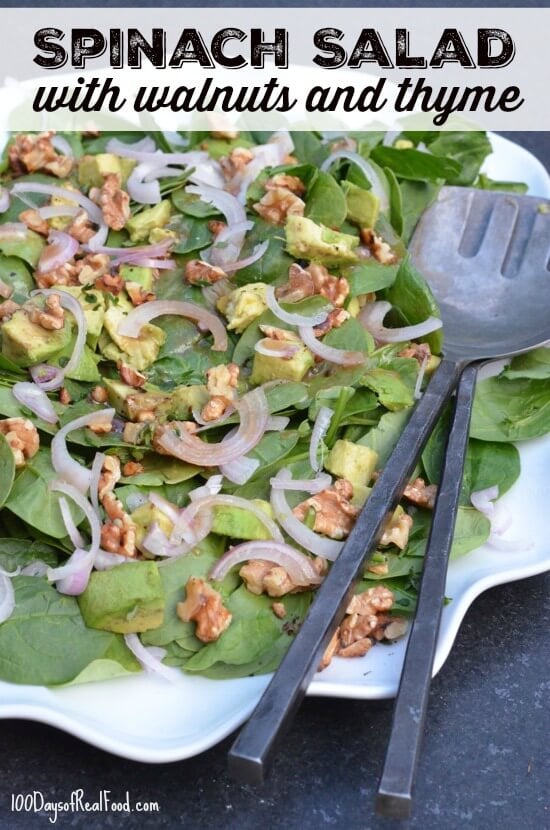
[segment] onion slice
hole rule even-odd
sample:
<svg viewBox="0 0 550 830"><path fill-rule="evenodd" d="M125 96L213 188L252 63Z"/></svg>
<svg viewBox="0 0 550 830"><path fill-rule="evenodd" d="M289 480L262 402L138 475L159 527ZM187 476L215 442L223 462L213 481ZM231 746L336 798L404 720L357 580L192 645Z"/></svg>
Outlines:
<svg viewBox="0 0 550 830"><path fill-rule="evenodd" d="M159 445L170 454L184 461L206 467L219 466L239 458L255 447L264 435L269 418L268 403L263 389L260 386L242 397L236 406L240 416L240 424L234 436L228 440L217 443L204 443L201 439L182 430L180 435L168 427L158 441Z"/></svg>
<svg viewBox="0 0 550 830"><path fill-rule="evenodd" d="M79 191L66 189L58 186L33 182L17 182L11 187L11 192L16 195L28 193L59 197L67 200L72 203L76 203L85 209L91 221L98 225L103 224L103 218L101 210L95 203Z"/></svg>
<svg viewBox="0 0 550 830"><path fill-rule="evenodd" d="M43 273L51 271L64 265L75 256L79 248L79 244L77 240L69 234L62 231L51 230L49 234L48 239L48 244L41 252L37 268L38 273Z"/></svg>
<svg viewBox="0 0 550 830"><path fill-rule="evenodd" d="M214 338L213 351L226 351L228 343L227 332L222 322L216 315L193 303L173 300L153 300L132 309L119 325L118 332L121 336L138 338L142 327L151 320L157 317L165 315L173 315L182 316L197 322L199 327L203 327L211 332Z"/></svg>
<svg viewBox="0 0 550 830"><path fill-rule="evenodd" d="M222 556L210 571L209 578L216 581L222 581L232 567L238 564L255 559L271 562L284 568L293 582L302 587L321 584L322 578L316 570L311 559L283 542L263 541L251 541L234 546Z"/></svg>
<svg viewBox="0 0 550 830"><path fill-rule="evenodd" d="M333 152L321 165L321 171L326 172L337 160L344 159L350 161L360 168L370 183L374 195L379 199L380 205L380 210L385 214L389 209L389 200L386 187L380 175L370 162L365 159L358 153L343 149Z"/></svg>
<svg viewBox="0 0 550 830"><path fill-rule="evenodd" d="M176 668L164 665L159 658L159 655L163 656L166 652L162 649L155 647L144 647L136 633L124 634L125 644L143 668L150 673L163 678L173 683L177 682L181 678L181 674Z"/></svg>
<svg viewBox="0 0 550 830"><path fill-rule="evenodd" d="M268 285L265 292L267 305L272 312L277 318L290 325L297 326L318 326L326 320L328 315L327 311L321 311L309 316L288 312L281 307L275 296L275 290L272 285Z"/></svg>
<svg viewBox="0 0 550 830"><path fill-rule="evenodd" d="M75 370L80 362L83 352L87 335L87 324L84 312L78 300L70 294L62 290L48 289L37 289L31 292L31 296L42 295L46 296L57 295L61 306L72 313L75 319L77 326L77 336L70 359L66 365L62 370L61 383L59 377L47 383L39 384L44 391L50 391L57 388L62 384L64 376L69 374Z"/></svg>
<svg viewBox="0 0 550 830"><path fill-rule="evenodd" d="M276 523L262 510L252 502L246 499L231 495L217 494L195 499L183 512L186 519L190 522L194 519L198 512L218 506L225 506L245 510L251 513L262 523L272 539L283 543L283 537Z"/></svg>
<svg viewBox="0 0 550 830"><path fill-rule="evenodd" d="M232 263L225 263L224 270L227 273L231 273L249 266L259 260L266 252L269 246L269 240L264 240L263 242L255 246L253 252L248 256L242 259Z"/></svg>
<svg viewBox="0 0 550 830"><path fill-rule="evenodd" d="M54 424L59 420L52 403L41 388L34 383L24 381L16 383L12 388L12 394L19 403L25 406L29 409L38 417L47 423Z"/></svg>
<svg viewBox="0 0 550 830"><path fill-rule="evenodd" d="M77 548L84 548L85 545L85 541L73 520L67 500L63 497L59 497L59 504L60 510L65 527L72 544Z"/></svg>
<svg viewBox="0 0 550 830"><path fill-rule="evenodd" d="M100 543L101 528L99 520L92 506L78 489L62 481L53 481L49 486L52 491L62 493L71 498L84 513L90 527L91 535L90 547L87 551L77 547L67 563L55 569L48 569L47 575L50 582L56 582L57 590L61 593L73 595L81 594L86 588ZM71 519L67 528L68 532L73 534L76 529Z"/></svg>
<svg viewBox="0 0 550 830"><path fill-rule="evenodd" d="M284 490L271 487L271 504L274 512L275 518L291 538L310 552L333 561L337 558L343 546L343 542L324 537L311 530L294 516L291 509L286 500ZM279 471L277 478L285 480L291 478L289 471L284 469Z"/></svg>
<svg viewBox="0 0 550 830"><path fill-rule="evenodd" d="M383 324L383 319L392 307L390 302L383 301L376 302L365 305L358 315L358 319L379 343L398 343L419 338L438 330L442 327L442 321L438 318L430 317L418 324L390 329L386 328Z"/></svg>
<svg viewBox="0 0 550 830"><path fill-rule="evenodd" d="M12 614L15 607L15 592L10 577L2 571L0 573L0 623L2 623L9 619Z"/></svg>
<svg viewBox="0 0 550 830"><path fill-rule="evenodd" d="M90 501L97 515L100 516L99 495L99 484L104 462L106 457L104 453L99 452L95 454L91 469L90 488Z"/></svg>
<svg viewBox="0 0 550 830"><path fill-rule="evenodd" d="M312 494L316 494L330 487L332 483L332 477L327 473L320 473L312 479L288 479L275 477L270 479L270 483L271 487L277 490L289 490L306 492Z"/></svg>
<svg viewBox="0 0 550 830"><path fill-rule="evenodd" d="M315 335L312 326L308 325L307 326L301 325L299 328L299 333L303 342L310 350L313 353L324 360L343 366L356 366L361 365L367 360L366 356L363 352L357 351L339 349L328 345L319 340Z"/></svg>
<svg viewBox="0 0 550 830"><path fill-rule="evenodd" d="M312 431L309 450L310 463L313 470L319 472L321 465L318 460L318 450L321 443L329 428L334 412L328 407L321 407L316 417Z"/></svg>
<svg viewBox="0 0 550 830"><path fill-rule="evenodd" d="M53 467L62 479L82 494L86 493L91 484L92 472L71 457L67 449L66 442L67 435L74 430L85 427L95 423L112 419L116 413L114 409L104 408L80 417L69 422L59 430L53 438L51 444L51 454ZM67 494L72 497L71 493Z"/></svg>

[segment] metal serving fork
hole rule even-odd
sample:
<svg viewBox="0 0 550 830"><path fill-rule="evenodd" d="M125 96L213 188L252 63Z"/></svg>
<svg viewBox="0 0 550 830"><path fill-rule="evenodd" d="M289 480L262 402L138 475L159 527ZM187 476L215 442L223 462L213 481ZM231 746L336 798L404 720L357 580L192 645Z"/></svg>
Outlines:
<svg viewBox="0 0 550 830"><path fill-rule="evenodd" d="M387 758L376 804L381 813L404 817L410 810L414 774L424 722L456 508L459 495L476 374L476 362L521 353L550 340L550 200L467 188L443 187L436 202L422 215L411 245L412 259L429 283L440 306L445 336L444 358L413 413L392 454L381 473L341 553L325 579L300 630L253 713L229 753L229 769L237 779L250 783L262 782L267 765L285 728L289 726L333 633L342 618L369 554L374 550L440 414L464 372L450 434L446 463L435 508L416 614L409 640Z"/></svg>

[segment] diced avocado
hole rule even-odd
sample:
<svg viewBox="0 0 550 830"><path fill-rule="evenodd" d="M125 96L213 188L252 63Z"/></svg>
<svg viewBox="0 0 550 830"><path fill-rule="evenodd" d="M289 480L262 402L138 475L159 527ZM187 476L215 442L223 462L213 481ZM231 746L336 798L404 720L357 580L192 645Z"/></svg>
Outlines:
<svg viewBox="0 0 550 830"><path fill-rule="evenodd" d="M87 325L87 333L86 342L93 350L96 346L103 327L105 312L105 297L102 291L97 290L93 288L81 288L77 286L60 286L59 289L68 293L77 298L80 304L83 309Z"/></svg>
<svg viewBox="0 0 550 830"><path fill-rule="evenodd" d="M49 223L52 228L56 230L64 230L72 224L74 218L70 216L58 216L49 219ZM64 206L79 207L77 202L59 195L54 195L51 197L50 204L54 207L60 207ZM76 189L71 182L65 182L63 185L63 189L76 192Z"/></svg>
<svg viewBox="0 0 550 830"><path fill-rule="evenodd" d="M133 282L137 283L147 290L151 290L153 285L153 272L151 268L124 264L119 267L119 274L125 282Z"/></svg>
<svg viewBox="0 0 550 830"><path fill-rule="evenodd" d="M311 260L322 264L340 266L352 264L358 262L358 257L355 251L359 244L359 238L349 234L337 232L316 223L306 217L295 215L288 215L285 227L287 251L296 258Z"/></svg>
<svg viewBox="0 0 550 830"><path fill-rule="evenodd" d="M314 364L314 357L310 350L302 345L294 355L289 359L262 354L255 352L254 356L252 372L250 380L253 385L257 385L274 380L287 380L297 382L301 381Z"/></svg>
<svg viewBox="0 0 550 830"><path fill-rule="evenodd" d="M151 411L156 412L157 408L162 405L166 405L169 400L168 394L160 392L135 390L135 388L116 380L105 378L103 384L107 392L109 404L116 409L117 413L131 420L136 420L139 415L144 412Z"/></svg>
<svg viewBox="0 0 550 830"><path fill-rule="evenodd" d="M131 517L136 526L136 546L141 549L141 544L151 525L155 522L166 535L169 537L173 529L173 524L169 517L158 508L151 503L147 503L142 505L132 512Z"/></svg>
<svg viewBox="0 0 550 830"><path fill-rule="evenodd" d="M88 189L92 187L102 187L104 180L104 176L113 173L121 175L121 185L125 185L128 177L137 163L132 159L123 158L111 153L102 153L95 155L85 155L80 158L78 164L78 179L80 186Z"/></svg>
<svg viewBox="0 0 550 830"><path fill-rule="evenodd" d="M238 288L226 295L221 296L217 303L217 307L228 320L227 328L240 333L267 309L266 294L266 284L261 283L252 283Z"/></svg>
<svg viewBox="0 0 550 830"><path fill-rule="evenodd" d="M372 477L378 462L378 453L368 447L356 444L347 440L339 439L335 443L328 456L324 465L327 470L337 476L349 480L353 486L367 486Z"/></svg>
<svg viewBox="0 0 550 830"><path fill-rule="evenodd" d="M366 190L348 181L344 181L341 185L344 191L346 197L347 211L347 219L357 224L361 227L373 228L377 220L379 212L379 199L372 191Z"/></svg>
<svg viewBox="0 0 550 830"><path fill-rule="evenodd" d="M150 232L148 238L148 242L151 244L156 244L165 240L170 239L177 240L178 236L176 232L167 228L155 227Z"/></svg>
<svg viewBox="0 0 550 830"><path fill-rule="evenodd" d="M67 318L61 330L47 330L36 324L31 322L24 310L17 310L12 317L2 325L2 354L11 361L22 367L27 367L35 364L49 361L61 352L71 341L72 326Z"/></svg>
<svg viewBox="0 0 550 830"><path fill-rule="evenodd" d="M119 306L112 306L105 312L104 328L117 348L108 350L108 342L100 342L100 347L105 357L116 361L121 358L139 371L146 369L157 359L160 348L165 342L166 336L163 330L150 323L143 325L138 338L132 338L120 335L117 330L125 315L124 309Z"/></svg>
<svg viewBox="0 0 550 830"><path fill-rule="evenodd" d="M151 231L156 228L162 228L168 223L171 213L171 204L169 200L162 200L162 201L132 217L126 222L126 229L130 236L131 241L136 242L147 240Z"/></svg>
<svg viewBox="0 0 550 830"><path fill-rule="evenodd" d="M100 358L85 344L81 356L77 365L72 370L65 372L65 376L69 379L92 383L100 383L102 379L97 367ZM67 363L73 353L76 340L76 332L68 347L56 357L56 361L66 357Z"/></svg>
<svg viewBox="0 0 550 830"><path fill-rule="evenodd" d="M160 627L163 623L165 599L162 584L157 565L153 562L140 561L121 565L105 571L96 571L92 573L86 589L78 599L81 613L86 625L91 628L121 633L137 633Z"/></svg>
<svg viewBox="0 0 550 830"><path fill-rule="evenodd" d="M172 420L188 420L192 418L192 409L201 409L208 400L210 396L205 385L191 385L189 386L179 386L172 390L167 398L157 409L157 415L160 419L164 418Z"/></svg>
<svg viewBox="0 0 550 830"><path fill-rule="evenodd" d="M367 486L358 484L357 483L353 485L353 495L351 501L352 505L361 507L366 501L372 492L372 488Z"/></svg>
<svg viewBox="0 0 550 830"><path fill-rule="evenodd" d="M213 532L230 538L250 540L263 540L271 538L270 533L262 522L252 513L242 508L223 505L214 506L213 512L214 516L212 528ZM273 518L271 507L269 503L260 499L255 499L251 502L264 512L269 518Z"/></svg>
<svg viewBox="0 0 550 830"><path fill-rule="evenodd" d="M441 363L441 359L439 356L431 354L429 359L425 368L425 376L431 376Z"/></svg>

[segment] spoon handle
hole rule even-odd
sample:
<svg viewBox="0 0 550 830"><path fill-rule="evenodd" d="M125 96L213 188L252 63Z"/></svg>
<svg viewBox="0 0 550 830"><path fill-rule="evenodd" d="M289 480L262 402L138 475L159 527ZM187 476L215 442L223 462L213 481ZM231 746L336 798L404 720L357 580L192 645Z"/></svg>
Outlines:
<svg viewBox="0 0 550 830"><path fill-rule="evenodd" d="M392 726L376 802L377 812L387 817L403 819L409 816L412 803L412 794L426 715L434 658L444 596L449 553L451 549L463 474L477 370L474 364L464 370L459 384L452 424L448 439L446 454L425 555L423 572L415 616L410 634L394 711Z"/></svg>
<svg viewBox="0 0 550 830"><path fill-rule="evenodd" d="M265 691L256 708L231 749L228 757L230 774L244 783L259 783L263 781L265 769L275 752L277 742L289 725L303 698L333 633L341 621L365 562L381 537L385 525L399 501L405 486L443 408L458 382L465 363L443 359L417 405L392 454L386 463L347 541L320 588L299 632Z"/></svg>

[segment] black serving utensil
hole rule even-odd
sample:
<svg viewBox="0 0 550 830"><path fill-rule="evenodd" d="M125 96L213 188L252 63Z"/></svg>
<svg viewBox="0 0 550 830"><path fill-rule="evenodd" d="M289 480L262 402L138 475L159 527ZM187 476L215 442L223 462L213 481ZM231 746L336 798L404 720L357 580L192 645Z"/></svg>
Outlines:
<svg viewBox="0 0 550 830"><path fill-rule="evenodd" d="M393 452L382 471L342 551L324 581L301 628L254 711L229 753L229 768L234 777L249 783L261 782L278 740L293 718L332 635L341 620L368 557L377 544L441 412L453 392L465 367L476 361L508 356L529 350L550 339L550 276L547 269L550 250L550 204L548 200L469 188L444 187L435 203L423 214L411 243L411 256L431 286L441 310L445 334L445 356L414 411ZM434 645L437 635L439 617L430 630ZM430 681L417 687L420 695L426 696ZM439 509L451 510L451 500L445 500ZM440 523L450 525L450 514L444 515ZM440 609L443 592L435 600ZM471 406L473 383L468 386ZM466 393L460 406L468 404ZM390 801L381 798L381 808Z"/></svg>

